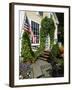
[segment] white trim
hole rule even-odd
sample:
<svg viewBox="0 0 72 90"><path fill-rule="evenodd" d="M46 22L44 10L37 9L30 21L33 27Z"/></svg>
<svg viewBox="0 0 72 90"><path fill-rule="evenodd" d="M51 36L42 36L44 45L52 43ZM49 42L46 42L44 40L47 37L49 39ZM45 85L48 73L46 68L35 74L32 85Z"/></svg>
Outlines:
<svg viewBox="0 0 72 90"><path fill-rule="evenodd" d="M69 40L69 17L68 19L69 15L68 12L69 14L69 9L67 8L54 7L50 7L36 6L30 6L24 5L26 6L20 5L15 5L14 10L14 14L15 18L14 19L14 48L15 46L14 51L14 85L28 85L33 84L31 85L40 84L44 84L42 83L46 84L57 83L61 83L68 82L69 78L68 79L69 75L69 59L68 61L69 57L69 55L68 52L69 54L68 48L69 50L68 46L69 48L69 42L68 44ZM50 12L48 11L53 12L63 12L64 14L64 77L49 78L34 79L26 79L20 80L19 77L19 12L18 14L19 10L25 10L36 11L40 10L41 11L46 11Z"/></svg>
<svg viewBox="0 0 72 90"><path fill-rule="evenodd" d="M39 46L40 44L41 43L36 44L38 43L34 44L31 44L31 46Z"/></svg>
<svg viewBox="0 0 72 90"><path fill-rule="evenodd" d="M30 19L30 24L31 26L31 21L32 21L38 24L39 26L39 43L34 43L36 44L31 43L32 46L36 46L40 45L40 24L39 23L35 21Z"/></svg>

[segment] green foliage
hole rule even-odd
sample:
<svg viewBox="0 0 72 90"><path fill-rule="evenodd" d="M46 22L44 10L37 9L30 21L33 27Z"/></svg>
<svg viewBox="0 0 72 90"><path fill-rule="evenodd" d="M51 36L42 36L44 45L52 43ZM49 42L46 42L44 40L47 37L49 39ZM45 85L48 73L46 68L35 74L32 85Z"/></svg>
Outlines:
<svg viewBox="0 0 72 90"><path fill-rule="evenodd" d="M49 33L50 37L50 45L52 48L54 41L54 37L55 27L54 22L52 18L50 18L50 23L49 21L50 25L49 27L50 27Z"/></svg>
<svg viewBox="0 0 72 90"><path fill-rule="evenodd" d="M52 70L52 75L53 77L62 76L64 75L64 59L59 57L60 53L60 51L58 45L59 44L57 44L53 45L53 46L50 53L49 57L49 61L51 64L53 69Z"/></svg>
<svg viewBox="0 0 72 90"><path fill-rule="evenodd" d="M47 35L49 34L50 36L50 43L52 47L54 41L54 37L55 27L54 22L52 18L45 17L41 22L41 28L44 30L44 34Z"/></svg>
<svg viewBox="0 0 72 90"><path fill-rule="evenodd" d="M61 65L63 68L64 64L64 59L58 59L57 63Z"/></svg>
<svg viewBox="0 0 72 90"><path fill-rule="evenodd" d="M54 44L56 45L53 45L51 52L56 58L58 56L60 52L58 44Z"/></svg>
<svg viewBox="0 0 72 90"><path fill-rule="evenodd" d="M48 25L49 25L49 21L48 17L46 17L42 19L41 24L41 28L46 36L47 33L48 35L48 32L50 29Z"/></svg>
<svg viewBox="0 0 72 90"><path fill-rule="evenodd" d="M50 58L52 65L56 66L54 65L57 64L61 66L63 69L64 63L64 59L59 57L60 53L60 50L58 44L55 44L55 46L54 44L50 54Z"/></svg>
<svg viewBox="0 0 72 90"><path fill-rule="evenodd" d="M34 60L34 53L31 48L31 45L28 32L24 32L22 38L22 42L21 55L22 56L24 61L29 61L27 60L31 61Z"/></svg>
<svg viewBox="0 0 72 90"><path fill-rule="evenodd" d="M54 22L52 18L50 18L46 17L42 19L41 23L40 36L40 46L35 53L36 58L44 51L45 47L46 36L49 34L50 35L51 43L52 46L54 39L54 35L55 27Z"/></svg>
<svg viewBox="0 0 72 90"><path fill-rule="evenodd" d="M49 33L51 41L51 46L53 43L54 37L54 33L55 27L54 22L52 18L50 18L46 17L42 19L41 23L40 36L40 46L35 53L32 51L31 46L31 42L30 41L28 32L24 32L22 38L22 42L21 55L23 57L24 61L28 61L29 60L33 61L34 60L44 51L45 47L45 45L46 37Z"/></svg>

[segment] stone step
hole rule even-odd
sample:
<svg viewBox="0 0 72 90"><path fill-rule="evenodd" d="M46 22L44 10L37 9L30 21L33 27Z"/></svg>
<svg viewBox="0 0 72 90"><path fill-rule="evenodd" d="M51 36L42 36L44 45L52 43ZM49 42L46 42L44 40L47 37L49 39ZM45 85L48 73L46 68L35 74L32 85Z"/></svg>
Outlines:
<svg viewBox="0 0 72 90"><path fill-rule="evenodd" d="M33 73L33 77L36 78L44 78L42 77L46 78L51 77L51 73L50 72L52 71L52 67L51 64L46 61L41 60L37 60L34 64L33 62L31 66L32 67Z"/></svg>
<svg viewBox="0 0 72 90"><path fill-rule="evenodd" d="M49 55L49 51L43 51L43 53L37 58L44 61L48 61Z"/></svg>
<svg viewBox="0 0 72 90"><path fill-rule="evenodd" d="M49 53L47 53L43 52L42 55L49 55Z"/></svg>
<svg viewBox="0 0 72 90"><path fill-rule="evenodd" d="M50 56L48 55L40 55L40 57L48 58Z"/></svg>
<svg viewBox="0 0 72 90"><path fill-rule="evenodd" d="M51 51L44 50L44 52L48 52L49 53Z"/></svg>
<svg viewBox="0 0 72 90"><path fill-rule="evenodd" d="M42 51L44 52L37 58L44 61L48 61L49 55L50 52L45 50L46 51Z"/></svg>
<svg viewBox="0 0 72 90"><path fill-rule="evenodd" d="M49 54L49 52L48 51L44 51L43 54Z"/></svg>
<svg viewBox="0 0 72 90"><path fill-rule="evenodd" d="M42 75L41 69L39 65L35 63L32 64L33 72L33 77L36 78Z"/></svg>
<svg viewBox="0 0 72 90"><path fill-rule="evenodd" d="M41 60L47 61L49 59L42 57L37 58Z"/></svg>
<svg viewBox="0 0 72 90"><path fill-rule="evenodd" d="M42 54L39 56L48 57L49 57L49 54Z"/></svg>

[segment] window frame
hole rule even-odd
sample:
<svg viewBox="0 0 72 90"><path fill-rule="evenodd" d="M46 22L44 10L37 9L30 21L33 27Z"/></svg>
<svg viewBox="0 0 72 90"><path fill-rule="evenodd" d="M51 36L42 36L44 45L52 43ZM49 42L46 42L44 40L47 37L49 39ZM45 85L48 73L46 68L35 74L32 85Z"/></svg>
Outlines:
<svg viewBox="0 0 72 90"><path fill-rule="evenodd" d="M31 26L31 21L35 22L35 23L39 24L39 43L32 43L31 41L31 46L39 46L40 44L40 24L37 22L31 19L30 20L30 24Z"/></svg>

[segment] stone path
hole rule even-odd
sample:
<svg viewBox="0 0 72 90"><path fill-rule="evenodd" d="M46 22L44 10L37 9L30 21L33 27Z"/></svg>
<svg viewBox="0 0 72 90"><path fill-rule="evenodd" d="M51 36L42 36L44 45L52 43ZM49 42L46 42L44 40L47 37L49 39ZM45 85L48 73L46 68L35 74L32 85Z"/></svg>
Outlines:
<svg viewBox="0 0 72 90"><path fill-rule="evenodd" d="M33 77L36 78L40 76L44 76L43 75L47 77L50 77L51 76L49 72L53 69L52 68L51 64L46 61L41 60L37 60L33 65L32 63L33 73Z"/></svg>
<svg viewBox="0 0 72 90"><path fill-rule="evenodd" d="M26 70L28 69L23 66L27 66L28 67L26 63L26 65L22 65L22 72L21 72L24 77L24 75L29 77L26 78L30 77L28 78L38 78L42 77L40 78L45 77L43 78L47 77L46 78L53 76L51 75L52 69L52 67L50 63L48 63L49 51L44 51L38 58L36 62L31 64L29 67L29 70ZM25 69L25 70L24 71L24 69ZM21 71L21 70L20 69L20 71Z"/></svg>
<svg viewBox="0 0 72 90"><path fill-rule="evenodd" d="M40 66L38 64L34 63L33 65L32 63L33 73L33 77L36 78L39 76L43 75L42 74Z"/></svg>

